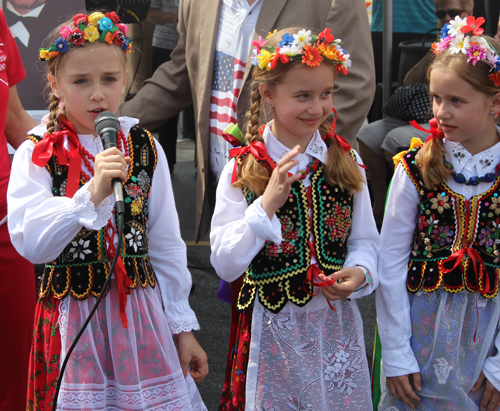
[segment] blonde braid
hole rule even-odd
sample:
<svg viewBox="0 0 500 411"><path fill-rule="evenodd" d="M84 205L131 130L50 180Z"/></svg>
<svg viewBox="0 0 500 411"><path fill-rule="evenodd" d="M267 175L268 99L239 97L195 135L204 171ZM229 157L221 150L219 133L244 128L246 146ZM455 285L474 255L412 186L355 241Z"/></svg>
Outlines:
<svg viewBox="0 0 500 411"><path fill-rule="evenodd" d="M50 98L49 112L50 110L49 118L49 122L47 125L47 132L51 133L55 131L55 125L56 127L58 117L60 113L59 102L60 104L60 99L52 92L51 91L49 96Z"/></svg>
<svg viewBox="0 0 500 411"><path fill-rule="evenodd" d="M239 188L245 187L256 196L262 195L266 187L270 177L269 171L250 154L247 154L238 169L238 176L237 181L232 185ZM259 82L254 80L252 84L251 99L251 105L250 109L247 113L247 117L249 121L247 125L247 132L245 137L249 145L250 144L260 139L259 133L260 119L261 96L259 89Z"/></svg>

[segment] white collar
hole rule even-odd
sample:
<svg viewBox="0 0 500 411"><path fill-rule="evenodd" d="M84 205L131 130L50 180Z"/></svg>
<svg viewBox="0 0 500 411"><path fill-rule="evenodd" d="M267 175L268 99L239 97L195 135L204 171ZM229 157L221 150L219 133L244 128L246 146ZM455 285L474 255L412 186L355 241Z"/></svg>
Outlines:
<svg viewBox="0 0 500 411"><path fill-rule="evenodd" d="M263 133L263 138L268 152L270 156L274 161L278 162L282 157L288 153L291 149L282 144L272 133L271 129L272 119L266 126ZM318 130L317 130L309 142L304 153L298 155L295 158L305 154L319 160L324 164L327 150L327 147Z"/></svg>
<svg viewBox="0 0 500 411"><path fill-rule="evenodd" d="M7 9L16 15L23 18L28 17L32 17L37 18L41 12L45 5L45 3L31 10L27 13L23 15L16 11L9 1L7 1L6 4Z"/></svg>
<svg viewBox="0 0 500 411"><path fill-rule="evenodd" d="M480 176L493 171L500 160L500 141L490 148L474 155L467 151L461 143L450 141L445 138L443 141L444 143L444 148L448 154L448 160L452 163L454 172L463 174L467 176L477 175Z"/></svg>

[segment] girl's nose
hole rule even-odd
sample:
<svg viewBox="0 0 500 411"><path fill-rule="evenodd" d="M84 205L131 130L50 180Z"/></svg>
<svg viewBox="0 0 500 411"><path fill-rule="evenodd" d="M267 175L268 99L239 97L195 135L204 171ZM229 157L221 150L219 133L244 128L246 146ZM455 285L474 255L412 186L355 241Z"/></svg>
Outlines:
<svg viewBox="0 0 500 411"><path fill-rule="evenodd" d="M91 92L90 99L94 101L100 101L104 98L104 94L100 86L94 86Z"/></svg>
<svg viewBox="0 0 500 411"><path fill-rule="evenodd" d="M318 100L316 99L312 101L311 104L308 109L309 114L320 115L323 113L323 108L321 102Z"/></svg>

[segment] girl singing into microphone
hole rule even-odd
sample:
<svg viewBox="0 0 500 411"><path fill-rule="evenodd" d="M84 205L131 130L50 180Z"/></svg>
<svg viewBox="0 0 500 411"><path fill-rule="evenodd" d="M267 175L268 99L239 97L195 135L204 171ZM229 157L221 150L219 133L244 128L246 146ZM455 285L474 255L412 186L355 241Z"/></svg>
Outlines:
<svg viewBox="0 0 500 411"><path fill-rule="evenodd" d="M16 154L12 168L13 178L8 190L8 224L13 243L19 253L34 263L46 263L39 288L30 364L27 408L31 410L52 409L60 368L71 345L100 294L105 292L105 297L75 348L62 378L57 410L92 409L149 410L160 406L186 410L206 410L194 383L208 375L207 356L190 331L200 328L188 301L191 279L187 266L185 245L181 238L167 163L164 153L148 131L139 128L137 119L121 117L117 148L104 149L94 130L95 118L103 111L115 112L126 85L125 58L132 48L126 27L114 12L104 14L97 12L90 15L78 14L54 32L48 49L40 49L39 59L47 63L50 88L50 122L33 129ZM115 178L122 180L125 204L123 246L119 251L111 182ZM118 262L112 275L109 268L115 254L119 253ZM109 288L103 289L104 282L110 273L112 278ZM177 337L179 356L172 340L172 333ZM191 361L194 369L187 371Z"/></svg>

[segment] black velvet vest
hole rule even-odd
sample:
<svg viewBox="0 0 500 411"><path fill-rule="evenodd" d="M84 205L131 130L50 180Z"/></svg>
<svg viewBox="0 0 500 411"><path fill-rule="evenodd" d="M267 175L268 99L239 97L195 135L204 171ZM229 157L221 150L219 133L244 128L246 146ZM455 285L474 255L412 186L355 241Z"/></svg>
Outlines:
<svg viewBox="0 0 500 411"><path fill-rule="evenodd" d="M124 223L125 221L121 255L127 273L133 284L129 287L133 289L139 284L143 287L156 286L156 277L148 257L148 220L149 198L152 180L157 161L157 153L154 139L149 132L138 127L132 127L127 139L131 161L128 170L127 181L123 184L125 208ZM45 264L39 290L39 297L43 298L52 292L55 298L62 299L69 295L76 299L85 299L90 295L99 296L109 272L110 261L107 254L105 228L98 230L91 230L84 228L74 237L55 260ZM46 166L52 177L54 196L64 196L67 178L67 167L59 164L56 156L52 156ZM37 136L28 137L36 144L42 138ZM86 181L80 180L80 188Z"/></svg>
<svg viewBox="0 0 500 411"><path fill-rule="evenodd" d="M311 191L310 198L312 214L312 224L309 215L309 207L306 189L300 180L292 185L288 201L276 212L281 223L282 233L282 242L278 244L267 241L245 272L242 286L237 303L238 310L243 310L252 305L257 289L260 303L273 313L278 313L289 300L298 306L305 306L312 298L313 288L306 278L311 259L309 243L311 231L314 238L314 249L319 267L327 276L342 269L347 253L347 242L351 229L353 205L353 193L327 183L324 174L324 168L321 164L311 177ZM253 193L243 190L249 204L255 200Z"/></svg>
<svg viewBox="0 0 500 411"><path fill-rule="evenodd" d="M420 202L413 244L409 259L407 285L408 291L415 292L421 289L427 292L432 292L440 287L452 293L466 289L472 293L482 290L481 294L488 299L498 294L500 259L500 177L496 179L489 190L468 200L453 191L443 182L433 191L425 187L419 168L414 161L420 147L407 152L402 159L402 164L420 194ZM481 259L484 263L485 275L480 275ZM488 277L490 286L488 291L483 290ZM455 253L455 257L446 261L445 260Z"/></svg>

